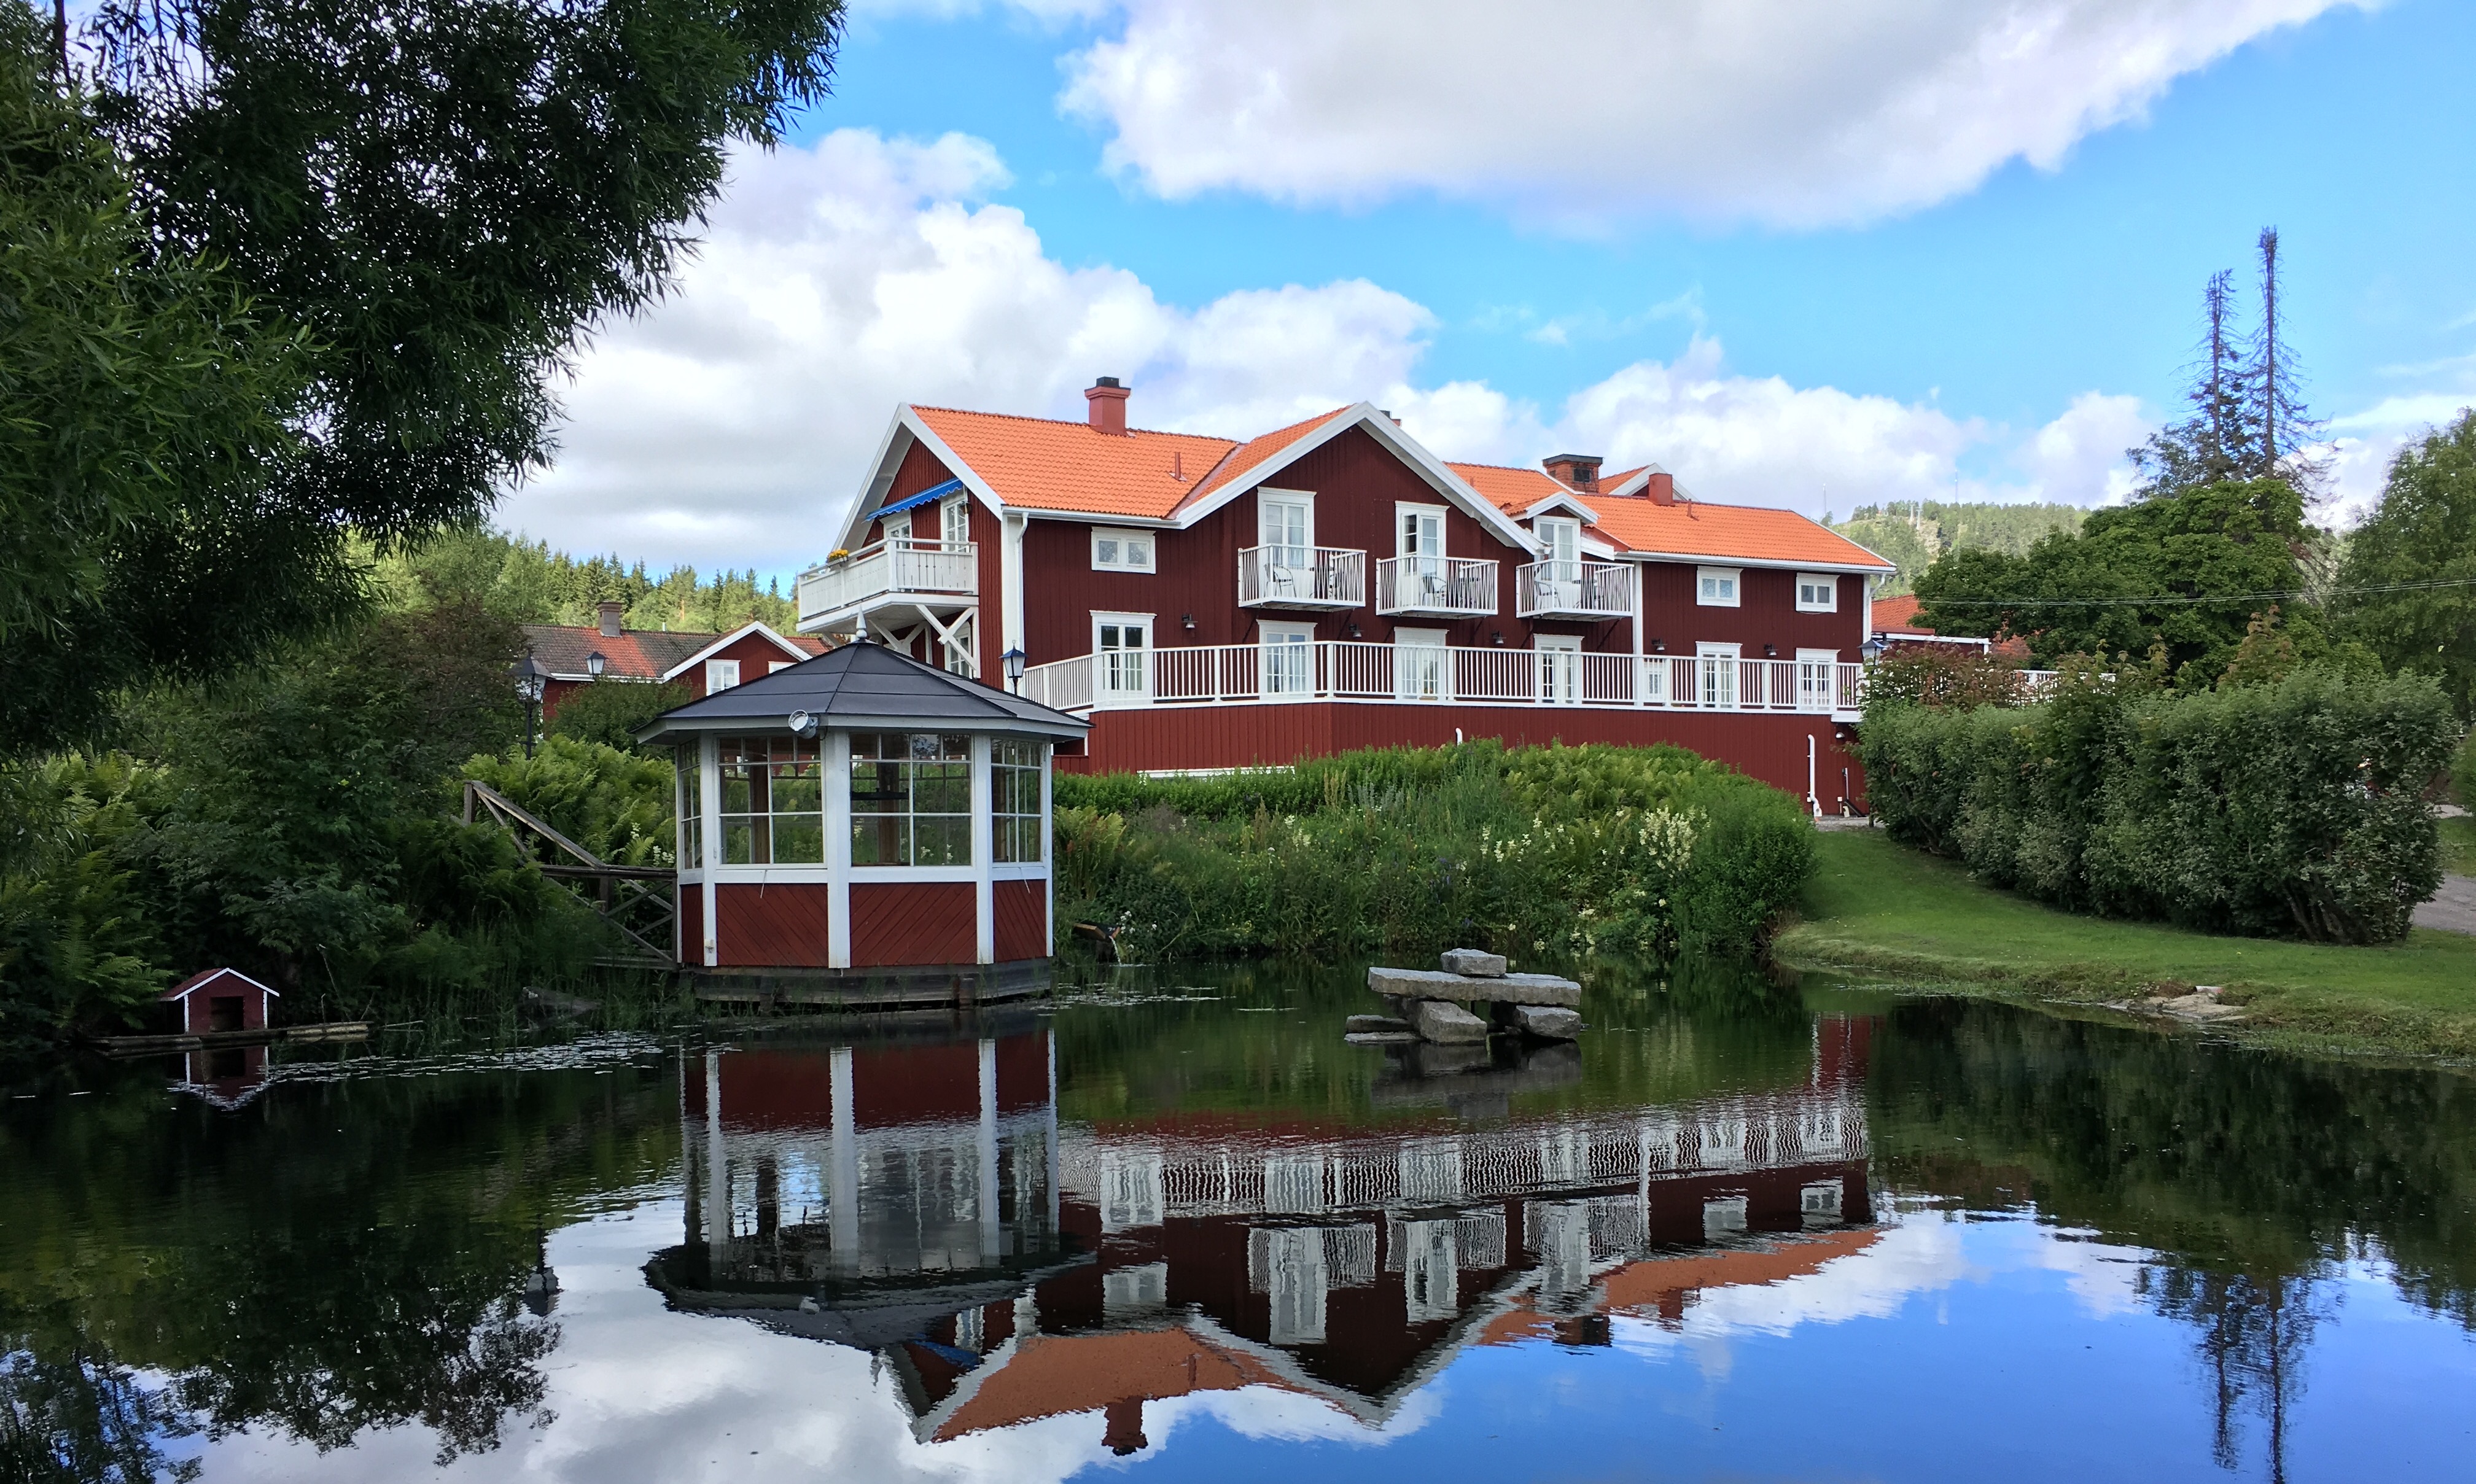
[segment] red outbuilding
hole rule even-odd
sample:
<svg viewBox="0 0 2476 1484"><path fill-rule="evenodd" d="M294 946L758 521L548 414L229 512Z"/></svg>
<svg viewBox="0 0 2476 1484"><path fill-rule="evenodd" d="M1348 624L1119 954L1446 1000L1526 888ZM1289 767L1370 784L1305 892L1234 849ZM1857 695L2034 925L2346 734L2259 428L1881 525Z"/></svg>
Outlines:
<svg viewBox="0 0 2476 1484"><path fill-rule="evenodd" d="M191 1034L264 1030L271 1022L271 1002L280 993L236 970L228 967L202 971L161 994L161 1002L180 1004L179 1029Z"/></svg>

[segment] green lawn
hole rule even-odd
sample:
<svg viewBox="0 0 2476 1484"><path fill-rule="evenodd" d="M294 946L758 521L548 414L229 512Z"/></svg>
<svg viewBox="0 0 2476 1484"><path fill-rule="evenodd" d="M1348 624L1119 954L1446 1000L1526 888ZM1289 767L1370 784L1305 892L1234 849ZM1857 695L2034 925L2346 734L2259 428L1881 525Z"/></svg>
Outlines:
<svg viewBox="0 0 2476 1484"><path fill-rule="evenodd" d="M2247 1008L2254 1031L2328 1048L2476 1054L2476 936L2415 929L2403 945L2350 948L2208 935L2166 927L2078 917L1978 885L1958 865L1894 844L1877 831L1823 832L1802 922L1785 930L1774 943L1775 955L1792 966L1866 969L1890 976L2085 1002L2124 1001L2153 984L2219 984Z"/></svg>

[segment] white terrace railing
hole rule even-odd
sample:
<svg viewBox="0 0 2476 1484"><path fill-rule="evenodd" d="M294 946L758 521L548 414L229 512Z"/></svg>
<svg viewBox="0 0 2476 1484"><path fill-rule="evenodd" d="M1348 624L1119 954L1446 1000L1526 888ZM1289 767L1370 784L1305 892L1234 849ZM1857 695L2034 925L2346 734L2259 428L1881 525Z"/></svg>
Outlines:
<svg viewBox="0 0 2476 1484"><path fill-rule="evenodd" d="M1853 663L1584 653L1577 651L1299 641L1154 650L1119 650L1028 668L1020 690L1028 699L1063 710L1320 701L1534 705L1853 714L1858 708L1866 667Z"/></svg>
<svg viewBox="0 0 2476 1484"><path fill-rule="evenodd" d="M1378 614L1453 617L1487 616L1500 612L1498 586L1498 561L1413 555L1378 560L1375 606Z"/></svg>
<svg viewBox="0 0 2476 1484"><path fill-rule="evenodd" d="M879 600L922 597L940 599L972 598L978 591L977 543L892 537L801 573L796 590L800 625L804 627L820 617L862 608Z"/></svg>
<svg viewBox="0 0 2476 1484"><path fill-rule="evenodd" d="M1516 614L1520 617L1621 618L1632 615L1634 572L1622 564L1548 560L1521 565L1516 570Z"/></svg>
<svg viewBox="0 0 2476 1484"><path fill-rule="evenodd" d="M1259 546L1242 549L1239 554L1238 590L1241 606L1347 609L1362 606L1366 601L1364 551L1298 546Z"/></svg>

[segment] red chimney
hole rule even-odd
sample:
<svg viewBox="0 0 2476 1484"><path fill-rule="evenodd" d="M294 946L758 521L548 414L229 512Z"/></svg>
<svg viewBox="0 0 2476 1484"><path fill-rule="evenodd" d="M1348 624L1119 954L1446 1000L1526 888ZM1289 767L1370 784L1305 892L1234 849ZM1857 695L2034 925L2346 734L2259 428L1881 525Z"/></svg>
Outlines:
<svg viewBox="0 0 2476 1484"><path fill-rule="evenodd" d="M1663 506L1672 506L1677 503L1672 474L1665 472L1653 472L1648 476L1645 493L1656 504Z"/></svg>
<svg viewBox="0 0 2476 1484"><path fill-rule="evenodd" d="M1551 476L1569 487L1581 492L1596 493L1598 488L1598 473L1602 460L1600 457L1571 454L1560 454L1544 460L1544 465Z"/></svg>
<svg viewBox="0 0 2476 1484"><path fill-rule="evenodd" d="M1141 1451L1149 1445L1142 1426L1144 1397L1132 1397L1108 1402L1104 1407L1104 1443L1115 1455L1126 1456Z"/></svg>
<svg viewBox="0 0 2476 1484"><path fill-rule="evenodd" d="M1100 377L1086 392L1089 426L1096 432L1122 436L1127 432L1126 408L1129 393L1117 377Z"/></svg>
<svg viewBox="0 0 2476 1484"><path fill-rule="evenodd" d="M598 604L598 625L601 637L618 637L622 631L622 621L623 606L620 602L605 600Z"/></svg>

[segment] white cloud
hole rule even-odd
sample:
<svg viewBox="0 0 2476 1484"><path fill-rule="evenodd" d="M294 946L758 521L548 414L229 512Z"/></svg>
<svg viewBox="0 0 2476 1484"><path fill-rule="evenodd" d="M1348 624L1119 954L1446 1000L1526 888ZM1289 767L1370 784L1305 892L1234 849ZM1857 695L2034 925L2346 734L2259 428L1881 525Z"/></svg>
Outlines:
<svg viewBox="0 0 2476 1484"><path fill-rule="evenodd" d="M1751 5L1739 0L1574 0L1525 9L1517 19L1487 0L1119 0L1123 29L1069 58L1065 107L1112 130L1106 161L1165 197L1230 187L1285 201L1360 203L1410 188L1494 200L1536 215L1582 222L1645 210L1802 227L1871 219L1963 193L2016 158L2051 170L2086 134L2136 118L2175 81L2269 31L2359 0L1892 0L1838 5Z"/></svg>
<svg viewBox="0 0 2476 1484"><path fill-rule="evenodd" d="M1135 384L1135 423L1246 436L1361 398L1395 410L1412 433L1448 458L1521 463L1569 445L1626 464L1656 459L1703 499L1788 506L1813 513L1882 500L1948 497L1964 460L1984 453L2018 464L2018 479L1959 481L1964 496L2096 501L2119 484L2118 451L2144 432L2133 399L2091 393L2017 446L2007 429L1952 418L1935 406L1731 373L1718 339L1699 334L1672 362L1640 361L1575 394L1551 415L1479 380L1422 385L1418 364L1438 326L1428 309L1366 280L1241 290L1191 309L1164 304L1131 272L1105 265L1073 269L1050 257L1020 210L982 199L1009 177L988 143L955 134L926 143L843 130L807 148L740 156L705 244L669 298L638 318L610 325L579 359L555 469L505 504L505 523L570 550L792 571L820 556L900 401L1073 417L1091 376L1115 373ZM1699 309L1691 294L1642 312L1692 321Z"/></svg>

